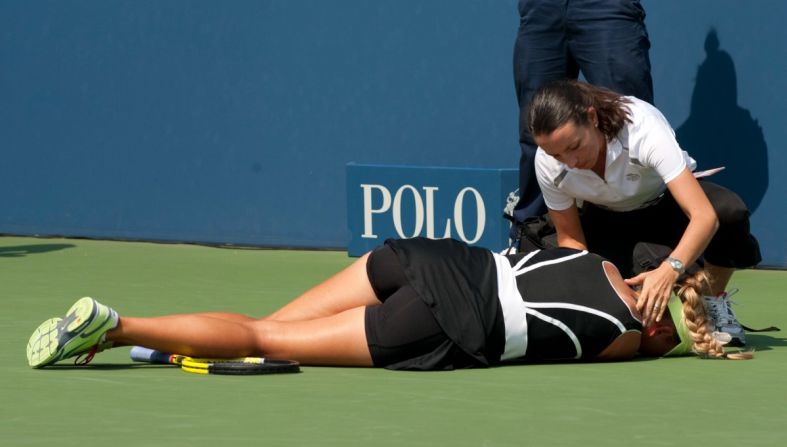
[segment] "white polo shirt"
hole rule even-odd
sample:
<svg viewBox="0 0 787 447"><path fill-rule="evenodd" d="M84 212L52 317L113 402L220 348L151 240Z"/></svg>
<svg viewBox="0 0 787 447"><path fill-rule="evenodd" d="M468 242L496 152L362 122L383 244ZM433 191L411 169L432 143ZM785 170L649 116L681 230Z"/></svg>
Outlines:
<svg viewBox="0 0 787 447"><path fill-rule="evenodd" d="M674 131L660 111L645 101L627 95L630 123L626 123L617 136L607 143L605 178L601 178L591 170L570 168L549 155L539 147L536 154L535 163L536 174L546 204L550 209L559 210L567 209L577 200L588 201L599 206L616 211L630 211L644 207L664 193L667 184L687 167L692 171L696 168L696 162L677 144Z"/></svg>

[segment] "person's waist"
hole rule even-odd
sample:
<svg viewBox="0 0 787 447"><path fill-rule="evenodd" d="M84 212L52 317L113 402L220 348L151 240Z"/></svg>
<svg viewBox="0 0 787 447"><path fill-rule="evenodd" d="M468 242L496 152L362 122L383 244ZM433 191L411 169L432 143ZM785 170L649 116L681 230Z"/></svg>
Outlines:
<svg viewBox="0 0 787 447"><path fill-rule="evenodd" d="M527 350L527 330L526 307L518 289L515 273L507 258L493 252L496 267L498 290L498 298L503 316L505 331L505 347L500 359L502 361L518 358L524 356Z"/></svg>
<svg viewBox="0 0 787 447"><path fill-rule="evenodd" d="M666 190L655 197L639 204L635 206L629 207L619 208L601 204L585 200L584 203L587 205L591 205L604 210L615 212L627 212L641 210L657 204L664 198L666 194Z"/></svg>

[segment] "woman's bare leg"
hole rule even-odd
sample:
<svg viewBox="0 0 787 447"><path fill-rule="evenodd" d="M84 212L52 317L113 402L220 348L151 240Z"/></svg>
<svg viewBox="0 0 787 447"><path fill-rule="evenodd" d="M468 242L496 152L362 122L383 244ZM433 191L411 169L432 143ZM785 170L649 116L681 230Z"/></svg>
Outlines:
<svg viewBox="0 0 787 447"><path fill-rule="evenodd" d="M262 320L287 321L299 321L315 319L334 315L349 309L371 305L380 304L368 278L366 268L369 252L361 257L348 267L311 289Z"/></svg>
<svg viewBox="0 0 787 447"><path fill-rule="evenodd" d="M722 267L711 264L706 261L704 267L709 275L710 287L712 296L717 296L725 291L728 283L735 270L734 268Z"/></svg>
<svg viewBox="0 0 787 447"><path fill-rule="evenodd" d="M275 312L260 319L275 321L303 321L330 316L355 307L380 304L370 284L366 270L366 264L369 256L368 252L348 267L321 283L307 291ZM238 314L215 312L196 314L200 315L234 321L253 321L257 318Z"/></svg>
<svg viewBox="0 0 787 447"><path fill-rule="evenodd" d="M225 314L219 318L197 314L188 314L149 318L121 317L117 327L107 333L107 340L120 345L140 345L166 352L173 352L190 356L226 358L248 356L262 356L296 360L304 364L354 366L373 366L366 341L364 317L365 307L357 307L328 317L305 321L285 322L278 321L234 319Z"/></svg>
<svg viewBox="0 0 787 447"><path fill-rule="evenodd" d="M365 307L356 307L328 317L302 321L286 322L271 320L260 320L252 324L257 331L258 337L266 355L272 358L294 359L308 365L373 366L365 331Z"/></svg>
<svg viewBox="0 0 787 447"><path fill-rule="evenodd" d="M366 306L380 304L366 274L367 253L349 266L322 283L312 288L269 316L259 319L237 313L211 312L150 318L121 317L118 326L107 334L107 340L114 342L116 346L139 345L163 351L193 356L226 358L256 355L264 355L297 360L305 364L360 366L371 366L372 362L366 342L364 323L364 310Z"/></svg>
<svg viewBox="0 0 787 447"><path fill-rule="evenodd" d="M199 313L189 314L191 315L208 317L226 320L238 322L249 322L258 320L258 318L242 314L235 313L217 312L205 312L203 313Z"/></svg>

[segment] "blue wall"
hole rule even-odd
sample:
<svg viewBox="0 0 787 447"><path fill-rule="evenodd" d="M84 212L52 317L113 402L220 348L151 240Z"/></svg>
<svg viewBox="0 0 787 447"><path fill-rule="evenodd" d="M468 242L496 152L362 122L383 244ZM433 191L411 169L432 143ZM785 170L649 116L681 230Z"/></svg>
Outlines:
<svg viewBox="0 0 787 447"><path fill-rule="evenodd" d="M508 168L518 164L517 113L512 84L512 47L518 21L515 0L396 1L392 0L192 1L40 1L4 0L0 2L0 196L0 232L306 247L345 247L348 242L344 169L346 162ZM763 244L764 264L786 266L785 205L787 156L782 149L787 141L787 30L787 1L769 0L747 3L735 0L691 1L645 1L651 38L657 104L677 129L682 143L705 165L724 163L729 169L718 180L737 189L754 208L753 229ZM704 45L714 27L719 44L706 53Z"/></svg>

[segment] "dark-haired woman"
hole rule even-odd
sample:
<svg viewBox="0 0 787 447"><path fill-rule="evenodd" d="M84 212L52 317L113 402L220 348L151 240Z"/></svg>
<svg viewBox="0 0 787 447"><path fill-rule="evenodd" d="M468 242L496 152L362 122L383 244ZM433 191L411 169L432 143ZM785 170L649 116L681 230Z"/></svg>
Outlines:
<svg viewBox="0 0 787 447"><path fill-rule="evenodd" d="M559 246L595 251L614 262L626 276L631 273L633 246L640 241L652 242L674 247L673 253L658 268L626 280L630 286L641 286L641 298L637 305L643 312L645 324L660 319L677 278L685 267L703 255L706 270L711 277L708 304L716 312L717 329L732 335L734 344L744 345L744 334L731 309L724 291L734 269L755 266L761 259L757 241L749 232L749 210L738 196L725 188L706 181L698 182L693 173L697 163L679 146L668 122L655 107L634 97L625 96L578 81L556 81L544 85L535 93L528 112L528 126L539 147L536 157L536 174L557 233Z"/></svg>

